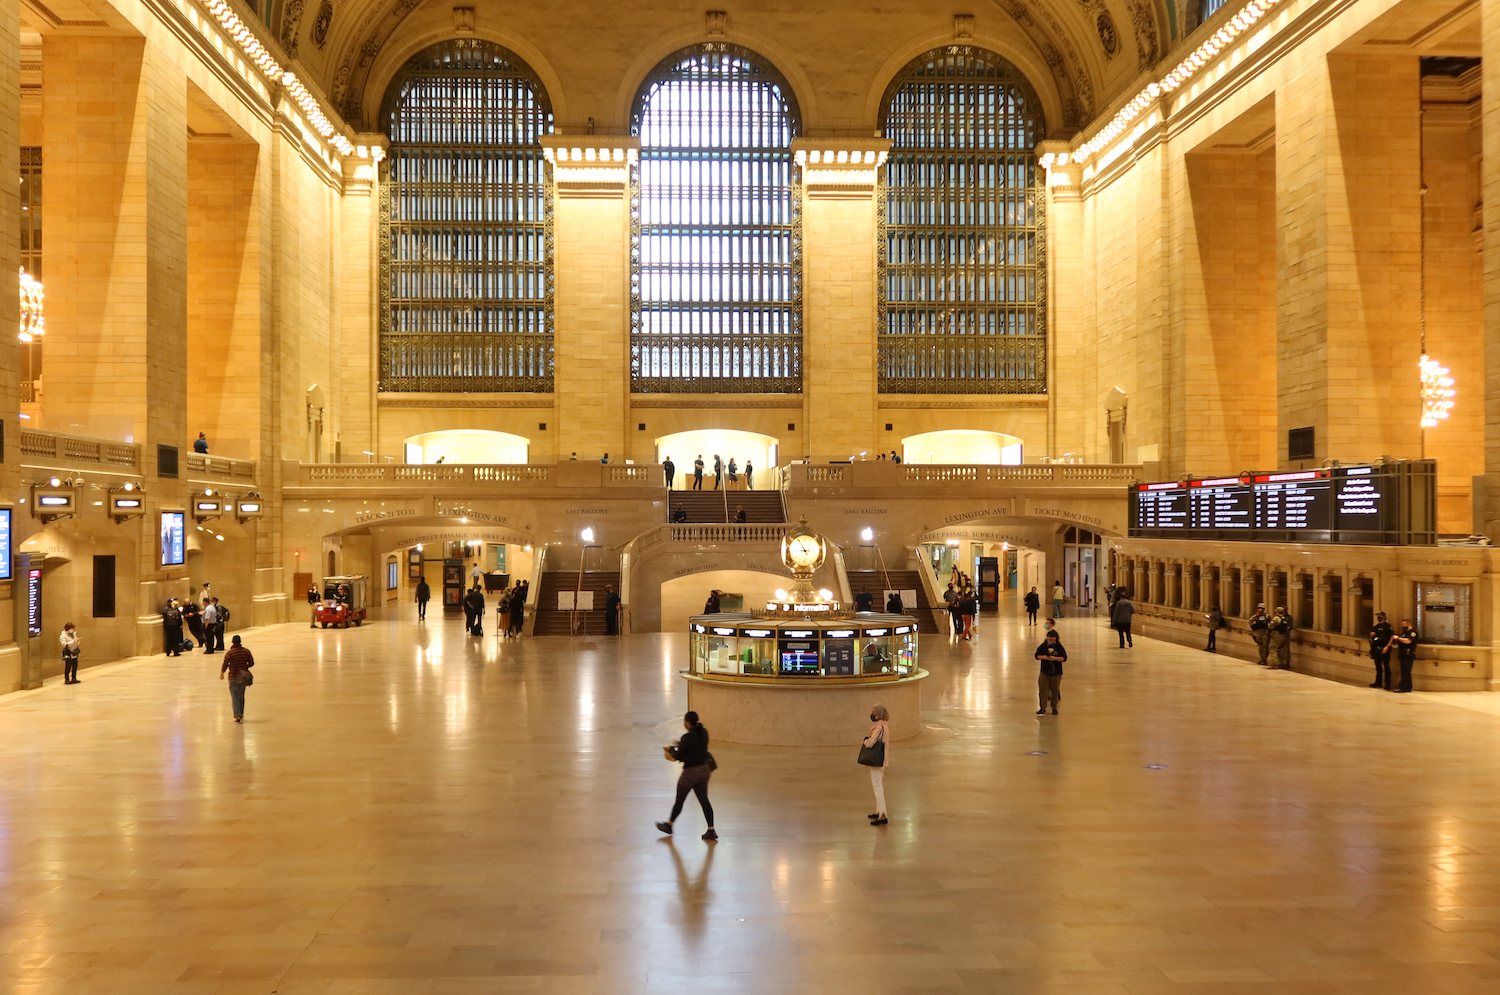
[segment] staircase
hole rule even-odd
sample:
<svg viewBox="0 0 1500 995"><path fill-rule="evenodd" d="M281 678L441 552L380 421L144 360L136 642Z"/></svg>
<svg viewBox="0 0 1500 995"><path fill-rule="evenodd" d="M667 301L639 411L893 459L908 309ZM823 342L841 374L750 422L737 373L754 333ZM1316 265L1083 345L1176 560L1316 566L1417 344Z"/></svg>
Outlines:
<svg viewBox="0 0 1500 995"><path fill-rule="evenodd" d="M737 505L745 509L747 523L759 523L778 524L786 521L781 491L777 490L763 491L732 490L726 493L706 489L701 491L691 490L674 490L670 492L668 504L668 521L680 503L687 515L688 524L725 524L733 521Z"/></svg>
<svg viewBox="0 0 1500 995"><path fill-rule="evenodd" d="M573 613L557 609L558 593L579 591L579 574L575 571L543 572L539 582L539 592L536 600L534 635L570 635L570 617ZM613 586L617 593L620 589L620 574L616 571L591 571L584 571L581 590L593 593L595 610L577 613L579 634L603 635L606 628L604 606L606 585Z"/></svg>
<svg viewBox="0 0 1500 995"><path fill-rule="evenodd" d="M920 620L919 631L930 633L948 631L940 613L946 613L946 606L931 604L918 572L914 570L889 571L868 570L864 571L847 571L851 594L855 596L864 591L869 591L874 597L873 611L883 612L885 608L886 577L889 576L889 590L916 590L917 605L903 604L904 612Z"/></svg>

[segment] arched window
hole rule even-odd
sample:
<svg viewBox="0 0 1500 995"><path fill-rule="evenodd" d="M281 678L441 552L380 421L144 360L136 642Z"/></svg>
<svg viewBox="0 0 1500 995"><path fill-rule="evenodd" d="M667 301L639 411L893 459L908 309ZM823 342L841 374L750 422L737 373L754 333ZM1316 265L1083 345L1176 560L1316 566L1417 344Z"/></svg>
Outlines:
<svg viewBox="0 0 1500 995"><path fill-rule="evenodd" d="M633 197L632 282L632 390L636 392L801 392L802 385L800 208L790 144L799 127L793 92L777 72L755 54L719 43L680 52L657 65L636 98L632 128L641 140L637 195Z"/></svg>
<svg viewBox="0 0 1500 995"><path fill-rule="evenodd" d="M1046 134L1038 101L1019 71L994 54L972 47L946 47L916 59L897 75L886 93L882 117L884 135L893 142L884 173L879 390L886 393L1039 393L1045 391L1045 269L1043 217L1034 146Z"/></svg>
<svg viewBox="0 0 1500 995"><path fill-rule="evenodd" d="M391 146L383 168L380 294L380 390L385 391L551 391L553 370L552 315L552 255L541 137L552 130L552 116L546 93L529 69L510 52L478 39L457 39L425 49L406 64L388 88L381 116Z"/></svg>
<svg viewBox="0 0 1500 995"><path fill-rule="evenodd" d="M1205 22L1215 14L1219 10L1227 4L1228 0L1201 0L1199 23Z"/></svg>

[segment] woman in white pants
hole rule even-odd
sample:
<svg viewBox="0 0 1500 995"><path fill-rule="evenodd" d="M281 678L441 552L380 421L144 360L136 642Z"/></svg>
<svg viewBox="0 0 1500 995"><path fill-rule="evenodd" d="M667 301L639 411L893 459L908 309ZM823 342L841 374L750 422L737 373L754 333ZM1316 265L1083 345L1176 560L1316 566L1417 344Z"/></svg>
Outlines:
<svg viewBox="0 0 1500 995"><path fill-rule="evenodd" d="M889 764L890 757L889 736L889 716L887 708L882 704L877 704L872 707L870 718L872 725L868 735L863 741L863 746L872 748L881 743L883 758L879 766L868 766L876 803L876 811L869 815L872 826L886 825L888 821L883 781L885 769Z"/></svg>

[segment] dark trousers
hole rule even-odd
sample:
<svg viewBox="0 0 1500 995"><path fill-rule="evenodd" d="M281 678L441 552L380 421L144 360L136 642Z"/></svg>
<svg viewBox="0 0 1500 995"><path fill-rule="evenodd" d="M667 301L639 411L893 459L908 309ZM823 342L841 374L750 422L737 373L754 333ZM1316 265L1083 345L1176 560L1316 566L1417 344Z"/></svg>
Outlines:
<svg viewBox="0 0 1500 995"><path fill-rule="evenodd" d="M65 682L70 682L75 681L77 677L78 663L79 656L75 653L72 654L64 653L63 658ZM1409 666L1406 671L1409 673Z"/></svg>
<svg viewBox="0 0 1500 995"><path fill-rule="evenodd" d="M214 647L216 651L223 651L225 648L224 641L225 623L221 622L216 622L213 627L213 634L215 641Z"/></svg>
<svg viewBox="0 0 1500 995"><path fill-rule="evenodd" d="M1216 640L1217 628L1210 628L1208 634L1208 639L1206 649L1205 651L1216 652Z"/></svg>
<svg viewBox="0 0 1500 995"><path fill-rule="evenodd" d="M618 635L618 610L606 610L606 635Z"/></svg>
<svg viewBox="0 0 1500 995"><path fill-rule="evenodd" d="M1133 642L1130 624L1116 626L1119 637L1119 648L1124 648L1128 645L1133 647Z"/></svg>
<svg viewBox="0 0 1500 995"><path fill-rule="evenodd" d="M675 478L675 473L669 472L665 474L665 480L666 488L670 490L673 486Z"/></svg>
<svg viewBox="0 0 1500 995"><path fill-rule="evenodd" d="M419 620L425 620L425 616L427 608L428 602L426 599L416 601L419 615Z"/></svg>
<svg viewBox="0 0 1500 995"><path fill-rule="evenodd" d="M1039 673L1038 683L1039 693L1039 710L1045 710L1049 707L1055 711L1060 700L1060 688L1061 674L1054 675L1045 673Z"/></svg>
<svg viewBox="0 0 1500 995"><path fill-rule="evenodd" d="M201 644L204 640L204 626L200 618L196 618L188 623L188 628L193 638Z"/></svg>
<svg viewBox="0 0 1500 995"><path fill-rule="evenodd" d="M1038 609L1027 608L1028 620L1028 625L1034 625L1037 623Z"/></svg>
<svg viewBox="0 0 1500 995"><path fill-rule="evenodd" d="M1390 655L1387 651L1381 653L1371 652L1371 657L1375 665L1376 673L1375 680L1372 685L1386 689L1390 689L1392 685L1392 677L1389 659Z"/></svg>
<svg viewBox="0 0 1500 995"><path fill-rule="evenodd" d="M677 784L675 801L670 816L670 821L675 822L680 814L689 791L695 794L702 808L707 824L710 828L714 826L713 810L708 797L708 783L711 773L709 767L705 764L697 766L684 768Z"/></svg>
<svg viewBox="0 0 1500 995"><path fill-rule="evenodd" d="M204 645L206 654L223 649L223 623L204 623Z"/></svg>
<svg viewBox="0 0 1500 995"><path fill-rule="evenodd" d="M1399 670L1399 689L1403 691L1412 691L1412 671L1416 654L1409 655L1398 652Z"/></svg>
<svg viewBox="0 0 1500 995"><path fill-rule="evenodd" d="M509 617L509 631L518 635L522 633L524 620L524 612L520 613L512 613Z"/></svg>
<svg viewBox="0 0 1500 995"><path fill-rule="evenodd" d="M747 471L745 474L746 490L753 490L753 473Z"/></svg>
<svg viewBox="0 0 1500 995"><path fill-rule="evenodd" d="M471 631L473 627L475 619L474 613L471 608L466 605L464 607L465 623L466 632Z"/></svg>
<svg viewBox="0 0 1500 995"><path fill-rule="evenodd" d="M183 639L182 625L179 623L175 625L164 623L164 643L167 656L175 656L181 654Z"/></svg>
<svg viewBox="0 0 1500 995"><path fill-rule="evenodd" d="M702 490L703 476L701 472L695 472L693 479L693 485L692 489L697 490Z"/></svg>
<svg viewBox="0 0 1500 995"><path fill-rule="evenodd" d="M715 472L714 479L714 485L713 489L718 490L720 488L722 473L717 471Z"/></svg>

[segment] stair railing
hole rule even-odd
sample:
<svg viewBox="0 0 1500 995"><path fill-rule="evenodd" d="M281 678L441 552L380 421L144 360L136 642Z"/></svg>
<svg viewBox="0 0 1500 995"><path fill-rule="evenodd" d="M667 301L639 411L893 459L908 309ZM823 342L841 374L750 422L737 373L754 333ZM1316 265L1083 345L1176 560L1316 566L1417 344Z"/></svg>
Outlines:
<svg viewBox="0 0 1500 995"><path fill-rule="evenodd" d="M875 545L870 546L874 551L877 564L879 569L883 576L886 590L894 590L889 574L879 547Z"/></svg>
<svg viewBox="0 0 1500 995"><path fill-rule="evenodd" d="M590 549L599 550L602 557L603 546L595 544L586 544L582 548L580 556L580 563L575 590L575 597L573 603L573 609L570 613L570 635L586 634L587 622L587 614L583 614L582 623L583 633L579 632L579 618L578 597L581 592L582 582L586 567L587 554Z"/></svg>

